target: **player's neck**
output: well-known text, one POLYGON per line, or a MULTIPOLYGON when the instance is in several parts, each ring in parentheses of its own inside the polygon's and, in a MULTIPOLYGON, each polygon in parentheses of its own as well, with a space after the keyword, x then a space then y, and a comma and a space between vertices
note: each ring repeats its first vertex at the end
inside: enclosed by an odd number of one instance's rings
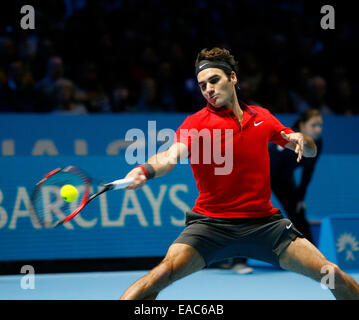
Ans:
POLYGON ((236 91, 233 96, 233 98, 230 103, 226 106, 227 108, 232 110, 235 115, 239 120, 241 122, 243 118, 243 111, 240 106, 237 96, 236 91))

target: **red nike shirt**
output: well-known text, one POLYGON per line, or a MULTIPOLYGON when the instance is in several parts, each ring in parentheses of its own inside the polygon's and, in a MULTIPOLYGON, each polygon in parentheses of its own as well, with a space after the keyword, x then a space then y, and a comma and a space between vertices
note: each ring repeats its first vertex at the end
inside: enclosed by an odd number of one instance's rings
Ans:
POLYGON ((187 145, 190 152, 190 162, 194 177, 199 191, 199 195, 192 210, 195 212, 216 218, 236 218, 263 217, 272 215, 279 210, 274 208, 271 203, 270 162, 268 150, 268 143, 273 142, 283 147, 289 142, 282 137, 280 132, 290 133, 295 132, 280 123, 268 110, 257 106, 248 106, 241 103, 243 114, 242 125, 238 120, 231 109, 223 108, 216 108, 209 104, 195 114, 188 116, 176 132, 175 142, 181 142, 187 145))

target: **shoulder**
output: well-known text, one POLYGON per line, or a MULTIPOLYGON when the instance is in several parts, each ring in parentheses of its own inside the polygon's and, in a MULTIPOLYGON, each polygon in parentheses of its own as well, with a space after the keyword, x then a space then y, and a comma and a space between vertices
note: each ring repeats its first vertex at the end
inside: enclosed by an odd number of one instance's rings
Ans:
POLYGON ((203 122, 208 116, 208 111, 206 107, 204 107, 195 113, 187 116, 183 123, 182 123, 181 127, 197 127, 201 125, 202 124, 203 126, 203 122))
POLYGON ((277 130, 279 125, 282 128, 279 130, 283 130, 285 128, 275 116, 268 109, 261 106, 249 105, 251 106, 247 106, 247 108, 248 112, 253 114, 258 120, 264 120, 271 125, 267 128, 273 128, 277 130))
POLYGON ((192 119, 201 119, 208 116, 209 112, 208 113, 208 108, 206 107, 201 108, 200 110, 189 116, 192 119))
POLYGON ((249 105, 247 106, 249 111, 253 111, 259 115, 267 116, 271 115, 271 112, 267 109, 264 107, 259 106, 255 105, 249 105))

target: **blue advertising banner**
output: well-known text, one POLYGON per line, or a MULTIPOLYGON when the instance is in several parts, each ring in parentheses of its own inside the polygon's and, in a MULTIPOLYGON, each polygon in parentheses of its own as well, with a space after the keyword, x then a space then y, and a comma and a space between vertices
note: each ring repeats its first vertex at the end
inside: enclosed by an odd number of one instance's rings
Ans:
MULTIPOLYGON (((189 164, 180 164, 166 176, 152 180, 139 190, 121 190, 109 192, 91 202, 79 216, 66 225, 51 230, 37 228, 29 214, 29 201, 35 183, 53 168, 75 165, 102 181, 110 181, 122 178, 132 168, 157 152, 164 151, 172 142, 175 131, 185 118, 185 114, 133 114, 127 115, 90 115, 82 116, 60 115, 0 115, 0 261, 88 258, 163 256, 171 243, 179 234, 184 227, 185 211, 192 208, 198 193, 189 164)), ((306 196, 307 217, 318 219, 338 213, 357 214, 359 175, 357 168, 359 160, 358 144, 351 141, 358 130, 354 130, 339 146, 337 154, 324 153, 318 163, 306 196)), ((326 130, 327 136, 342 135, 354 125, 353 120, 348 120, 347 127, 339 128, 346 120, 341 116, 334 130, 326 130)), ((280 116, 280 121, 289 126, 294 121, 295 115, 280 116)), ((328 151, 333 149, 334 141, 323 138, 328 151)), ((277 200, 272 196, 273 206, 281 208, 277 200)))
POLYGON ((335 263, 342 268, 350 270, 359 269, 359 215, 334 215, 325 218, 322 222, 322 226, 320 236, 319 249, 329 260, 335 263))
MULTIPOLYGON (((188 164, 179 164, 168 175, 148 181, 144 187, 138 190, 116 190, 108 192, 91 202, 80 215, 69 223, 56 229, 37 229, 29 214, 29 200, 35 183, 47 173, 55 168, 73 165, 80 167, 93 177, 103 181, 110 181, 121 178, 133 167, 126 162, 124 156, 89 156, 85 157, 77 156, 37 157, 25 156, 21 157, 0 157, 0 261, 37 259, 85 258, 156 256, 164 255, 168 247, 184 227, 185 211, 192 208, 198 193, 191 169, 188 164)), ((359 180, 355 165, 359 160, 359 156, 335 156, 323 155, 306 200, 308 213, 315 214, 317 218, 324 218, 328 215, 336 213, 350 213, 354 216, 357 211, 359 180), (343 184, 346 188, 334 188, 339 184, 343 184), (339 164, 342 168, 341 172, 335 169, 339 164)), ((273 196, 271 201, 275 207, 282 208, 273 196)), ((323 236, 321 242, 330 241, 323 236)), ((352 224, 352 228, 359 228, 352 224)))
MULTIPOLYGON (((73 155, 120 155, 130 143, 136 140, 152 141, 157 141, 157 145, 165 144, 189 114, 175 113, 168 114, 160 113, 141 114, 67 115, 32 115, 0 114, 0 156, 6 156, 73 155)), ((357 130, 359 120, 358 116, 347 117, 343 116, 325 116, 323 132, 323 153, 340 154, 346 153, 348 154, 359 153, 359 130, 357 130)), ((278 119, 286 126, 292 126, 296 118, 296 115, 279 115, 278 119)), ((153 150, 148 150, 151 155, 153 150)))
POLYGON ((4 114, 0 115, 0 156, 41 156, 45 155, 56 156, 79 155, 83 156, 90 155, 122 155, 127 146, 135 141, 146 143, 150 153, 156 145, 161 145, 173 137, 176 130, 186 118, 186 114, 174 114, 168 115, 160 113, 159 114, 91 115, 18 115, 4 114))

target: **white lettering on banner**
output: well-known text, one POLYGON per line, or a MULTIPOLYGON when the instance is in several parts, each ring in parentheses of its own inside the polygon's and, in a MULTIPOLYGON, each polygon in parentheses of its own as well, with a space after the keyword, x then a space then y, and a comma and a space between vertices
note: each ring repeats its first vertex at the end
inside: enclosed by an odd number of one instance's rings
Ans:
POLYGON ((2 155, 5 156, 14 156, 15 154, 15 141, 11 139, 7 139, 9 140, 3 140, 2 143, 2 155))
POLYGON ((35 145, 32 151, 32 155, 36 156, 48 154, 46 155, 58 155, 59 153, 53 141, 51 140, 44 139, 42 140, 38 140, 35 145))
POLYGON ((102 227, 121 227, 125 225, 125 219, 127 215, 136 215, 141 225, 145 227, 149 225, 145 217, 139 201, 134 190, 125 190, 123 199, 122 206, 119 218, 116 220, 110 220, 109 217, 108 211, 107 198, 106 193, 100 195, 100 205, 102 221, 102 227), (129 202, 132 202, 134 206, 131 208, 128 207, 129 202))
MULTIPOLYGON (((95 226, 98 220, 98 218, 96 217, 91 220, 85 220, 81 215, 81 211, 79 214, 74 217, 74 219, 79 226, 83 228, 91 228, 95 226)), ((71 212, 74 212, 78 206, 79 205, 78 200, 79 198, 74 201, 70 203, 71 212)), ((85 186, 78 186, 77 188, 79 193, 82 194, 83 194, 85 190, 85 186)), ((90 194, 94 193, 93 192, 93 188, 91 185, 90 190, 90 194)))
POLYGON ((107 197, 106 193, 104 193, 99 196, 100 204, 100 209, 102 224, 103 227, 112 227, 117 226, 119 225, 115 222, 117 221, 111 221, 109 218, 107 201, 107 197))
POLYGON ((18 187, 18 189, 16 199, 12 216, 9 227, 9 229, 16 229, 17 221, 18 218, 23 217, 30 218, 32 223, 33 227, 37 229, 41 227, 38 221, 31 215, 30 216, 31 204, 30 199, 25 187, 18 187), (24 204, 25 208, 25 210, 20 210, 21 204, 24 204))
POLYGON ((126 190, 125 193, 122 205, 122 207, 119 220, 118 219, 119 225, 120 226, 124 226, 125 224, 125 219, 127 215, 136 215, 139 221, 142 226, 146 227, 149 225, 145 217, 139 201, 134 190, 126 190), (129 202, 133 202, 134 206, 133 208, 129 208, 128 205, 129 202))
POLYGON ((82 216, 80 212, 79 214, 74 217, 74 219, 79 226, 83 228, 91 228, 95 226, 97 224, 98 218, 96 218, 96 217, 91 220, 85 220, 82 216))
MULTIPOLYGON (((0 229, 6 225, 8 218, 8 216, 6 210, 2 207, 0 205, 0 229)), ((0 204, 2 203, 3 199, 3 194, 1 188, 0 190, 0 204)))
POLYGON ((75 154, 78 155, 88 155, 88 152, 87 141, 82 139, 76 139, 75 142, 75 154))
POLYGON ((145 184, 142 188, 142 189, 150 203, 153 213, 153 224, 156 226, 161 226, 162 224, 160 214, 160 210, 163 199, 167 189, 167 185, 161 185, 160 187, 160 191, 157 200, 154 196, 150 188, 146 185, 145 184))
MULTIPOLYGON (((91 205, 92 207, 91 212, 99 212, 99 216, 88 218, 85 211, 83 215, 79 214, 73 220, 63 224, 63 227, 69 230, 73 230, 76 226, 88 229, 95 227, 100 222, 102 227, 122 227, 126 226, 126 219, 129 215, 136 216, 139 226, 146 227, 150 226, 148 220, 151 213, 153 217, 152 226, 164 226, 161 217, 161 209, 168 190, 169 201, 182 213, 177 216, 171 215, 170 220, 171 225, 180 227, 184 226, 185 220, 185 212, 190 210, 190 207, 178 197, 179 192, 189 193, 187 184, 177 184, 170 187, 164 184, 160 186, 156 195, 147 184, 137 191, 131 190, 126 190, 122 192, 123 198, 121 202, 121 210, 114 220, 110 220, 107 198, 107 193, 102 194, 97 198, 99 202, 96 205, 96 199, 91 205), (146 209, 146 216, 138 198, 138 192, 142 192, 147 200, 142 200, 146 209), (99 207, 95 208, 99 203, 99 207)), ((35 229, 42 228, 39 222, 34 216, 30 214, 31 206, 31 201, 28 193, 25 187, 21 186, 17 188, 15 201, 11 215, 6 212, 12 211, 9 208, 5 209, 3 192, 0 189, 0 229, 6 226, 10 229, 17 229, 18 221, 19 218, 27 218, 35 229)), ((53 222, 55 216, 59 219, 66 218, 61 208, 64 202, 59 193, 59 187, 55 186, 45 186, 43 189, 43 205, 46 209, 44 213, 49 224, 53 222)), ((69 204, 72 212, 78 206, 79 198, 69 204)), ((79 193, 83 193, 83 186, 78 186, 79 193)), ((94 191, 91 186, 91 193, 94 191)), ((99 186, 97 190, 102 190, 99 186)), ((169 214, 166 210, 165 214, 169 214)))
POLYGON ((177 197, 177 193, 178 191, 182 191, 188 193, 188 186, 184 184, 176 184, 170 188, 169 195, 171 202, 178 208, 182 211, 184 215, 184 219, 177 219, 172 216, 171 217, 171 221, 172 225, 177 226, 184 226, 185 224, 185 212, 190 210, 190 207, 184 202, 177 197))

